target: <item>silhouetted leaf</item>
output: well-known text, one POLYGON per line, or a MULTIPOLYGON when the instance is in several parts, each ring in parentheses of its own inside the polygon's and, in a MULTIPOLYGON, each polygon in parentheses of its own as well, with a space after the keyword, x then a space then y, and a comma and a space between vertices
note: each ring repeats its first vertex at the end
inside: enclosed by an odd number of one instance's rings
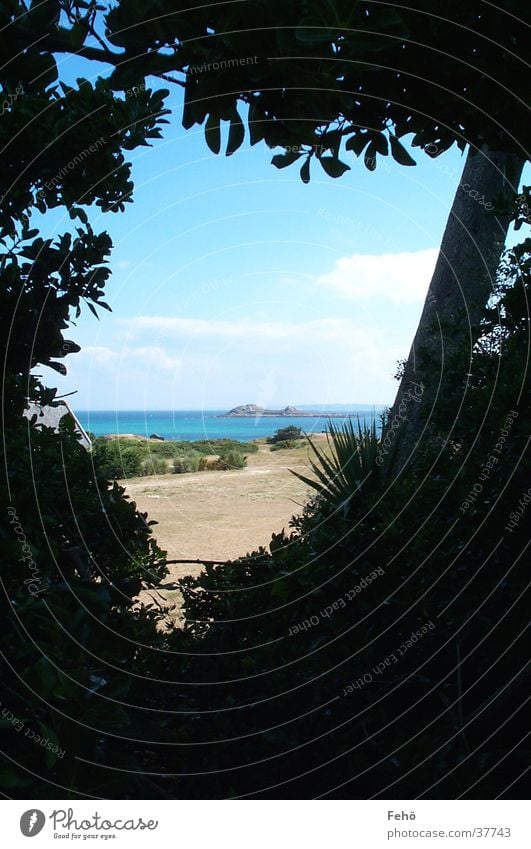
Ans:
POLYGON ((227 148, 226 152, 226 156, 232 155, 243 143, 245 135, 244 125, 236 109, 234 109, 233 117, 231 119, 227 148))
POLYGON ((208 146, 214 154, 219 154, 221 147, 221 141, 220 120, 218 116, 211 114, 208 117, 205 127, 205 138, 208 146))
POLYGON ((300 152, 295 152, 289 151, 283 154, 278 154, 273 157, 271 161, 274 166, 280 169, 287 167, 292 164, 300 158, 301 154, 300 152))
POLYGON ((350 136, 345 145, 345 148, 355 153, 356 157, 360 155, 370 140, 370 137, 368 133, 363 133, 350 136))
POLYGON ((397 136, 390 134, 391 151, 394 159, 400 164, 406 166, 414 166, 416 163, 404 147, 396 137, 397 136))
POLYGON ((319 160, 323 168, 328 175, 334 178, 342 176, 350 167, 336 158, 331 156, 321 157, 319 160))
POLYGON ((376 145, 371 141, 365 153, 364 158, 364 163, 368 170, 373 171, 376 169, 377 162, 376 157, 377 152, 376 145))

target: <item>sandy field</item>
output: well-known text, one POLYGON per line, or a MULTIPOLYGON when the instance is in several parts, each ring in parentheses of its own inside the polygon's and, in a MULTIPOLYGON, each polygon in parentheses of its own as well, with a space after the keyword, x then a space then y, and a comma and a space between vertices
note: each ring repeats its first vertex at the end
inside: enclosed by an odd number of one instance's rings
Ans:
MULTIPOLYGON (((267 548, 273 532, 289 531, 289 518, 301 511, 304 504, 311 496, 312 490, 288 471, 293 469, 310 476, 309 462, 310 450, 308 446, 292 450, 271 451, 268 445, 261 443, 258 453, 248 455, 247 468, 234 471, 208 471, 178 475, 170 474, 130 479, 121 482, 140 510, 149 514, 149 519, 160 523, 152 529, 159 544, 167 553, 168 560, 185 559, 227 560, 236 558, 256 549, 261 545, 267 548)), ((169 573, 162 585, 170 585, 184 575, 197 575, 202 569, 200 564, 169 565, 169 573)), ((163 593, 165 601, 176 604, 172 618, 175 625, 179 622, 180 592, 169 589, 163 593)), ((326 435, 318 434, 312 440, 319 445, 326 444, 326 435)), ((151 596, 162 601, 159 593, 151 596)))
MULTIPOLYGON (((130 479, 122 482, 140 510, 149 512, 149 518, 159 523, 153 531, 161 547, 168 551, 168 559, 193 559, 224 560, 238 557, 262 545, 267 547, 272 533, 287 527, 291 516, 299 512, 311 494, 311 489, 289 472, 290 468, 309 475, 309 450, 307 446, 293 450, 270 451, 269 446, 261 443, 257 454, 249 454, 246 469, 231 471, 209 471, 177 475, 171 474, 130 479)), ((185 566, 172 569, 174 576, 193 573, 195 568, 185 566)), ((314 441, 323 443, 324 435, 317 435, 314 441)))

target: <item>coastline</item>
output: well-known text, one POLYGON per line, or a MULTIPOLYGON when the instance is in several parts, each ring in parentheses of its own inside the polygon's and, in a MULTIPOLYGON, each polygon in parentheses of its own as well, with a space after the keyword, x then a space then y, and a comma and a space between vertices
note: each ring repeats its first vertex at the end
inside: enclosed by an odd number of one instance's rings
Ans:
POLYGON ((96 436, 110 436, 114 439, 121 438, 125 441, 134 438, 149 439, 152 434, 156 434, 168 441, 189 441, 229 439, 245 442, 250 442, 270 436, 277 430, 288 425, 295 425, 311 435, 325 431, 328 421, 339 423, 359 419, 362 426, 376 417, 378 426, 379 407, 375 409, 344 412, 338 411, 326 411, 319 415, 306 410, 297 411, 300 415, 228 415, 225 410, 164 411, 95 411, 75 409, 76 415, 85 431, 96 436))
POLYGON ((312 418, 316 419, 341 418, 343 419, 354 418, 361 414, 357 413, 327 412, 323 413, 299 411, 287 413, 280 411, 266 411, 258 413, 227 413, 216 417, 221 419, 244 418, 255 419, 268 418, 312 418))

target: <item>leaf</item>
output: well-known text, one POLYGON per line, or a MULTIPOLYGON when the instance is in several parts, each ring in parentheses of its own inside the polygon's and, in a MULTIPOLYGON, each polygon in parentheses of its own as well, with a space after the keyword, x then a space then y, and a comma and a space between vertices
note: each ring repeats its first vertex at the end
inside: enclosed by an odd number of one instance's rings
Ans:
POLYGON ((364 157, 364 161, 365 165, 370 171, 375 171, 377 163, 376 156, 377 151, 375 143, 371 141, 365 153, 364 157))
POLYGON ((25 787, 31 783, 31 778, 23 776, 21 773, 15 771, 15 769, 10 767, 0 768, 0 785, 7 789, 19 787, 25 787))
POLYGON ((286 153, 280 154, 275 155, 272 159, 272 164, 276 167, 280 169, 284 168, 292 164, 300 158, 301 152, 286 151, 286 153))
POLYGON ((211 151, 216 155, 220 153, 221 145, 221 141, 220 120, 218 116, 211 114, 208 117, 205 127, 205 136, 206 142, 211 151))
POLYGON ((281 579, 276 579, 273 583, 271 590, 271 596, 281 599, 282 601, 286 601, 289 596, 289 589, 287 585, 285 580, 281 579))
POLYGON ((370 140, 370 137, 368 133, 359 134, 351 136, 346 143, 345 148, 354 152, 356 156, 359 156, 370 140))
POLYGON ((67 372, 66 366, 62 363, 57 362, 49 360, 44 364, 54 370, 60 373, 61 375, 66 376, 67 372))
POLYGON ((31 239, 35 238, 38 234, 39 233, 38 229, 33 229, 27 230, 23 230, 22 234, 24 239, 31 239))
POLYGON ((337 30, 332 28, 319 26, 299 26, 295 31, 296 40, 304 44, 313 45, 323 44, 332 42, 337 34, 337 30))
MULTIPOLYGON (((54 748, 60 749, 59 741, 54 731, 47 725, 41 722, 40 724, 41 735, 43 739, 48 739, 54 748)), ((45 761, 47 767, 52 768, 57 759, 57 754, 45 747, 46 750, 45 761)))
POLYGON ((76 90, 67 84, 63 81, 61 81, 61 87, 65 96, 67 96, 70 94, 75 94, 76 90))
POLYGON ((406 166, 415 166, 416 163, 405 148, 400 142, 397 137, 390 133, 391 152, 394 159, 400 164, 406 166))
MULTIPOLYGON (((194 77, 189 74, 187 74, 185 85, 184 104, 182 118, 182 124, 185 129, 190 129, 196 122, 196 104, 194 100, 194 96, 196 90, 194 77)), ((112 73, 111 80, 112 78, 115 72, 112 73)))
POLYGON ((88 34, 88 27, 83 21, 79 21, 74 24, 69 32, 69 37, 70 43, 74 51, 75 51, 81 48, 88 34))
POLYGON ((331 177, 336 178, 342 176, 351 167, 332 156, 326 156, 319 159, 320 163, 327 174, 331 177))
POLYGON ((249 108, 248 121, 250 140, 251 146, 264 139, 265 133, 265 115, 258 105, 254 102, 252 102, 249 108))
POLYGON ((231 119, 228 142, 226 152, 226 156, 232 155, 243 143, 245 135, 244 125, 235 107, 233 114, 235 116, 231 119))
POLYGON ((45 657, 41 657, 30 669, 31 679, 34 681, 40 695, 45 698, 48 698, 57 682, 57 673, 45 657))
POLYGON ((73 207, 68 211, 71 219, 79 218, 85 225, 88 224, 88 217, 86 211, 79 207, 73 207))
POLYGON ((381 133, 375 133, 372 138, 372 142, 375 148, 378 153, 384 156, 388 155, 389 146, 386 137, 381 133))
POLYGON ((306 160, 303 164, 300 170, 300 175, 303 183, 308 184, 310 181, 310 156, 308 156, 306 160))

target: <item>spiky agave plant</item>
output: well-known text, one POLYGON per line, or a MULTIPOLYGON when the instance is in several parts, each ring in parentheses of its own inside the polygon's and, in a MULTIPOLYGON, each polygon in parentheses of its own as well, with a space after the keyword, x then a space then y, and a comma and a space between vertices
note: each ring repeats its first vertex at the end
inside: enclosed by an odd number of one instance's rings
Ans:
POLYGON ((315 458, 309 464, 316 478, 310 478, 298 472, 291 470, 296 477, 317 491, 319 498, 335 511, 343 511, 345 515, 355 495, 373 496, 382 486, 387 478, 392 456, 381 452, 381 444, 377 434, 375 417, 369 425, 362 428, 358 417, 357 429, 351 418, 339 426, 329 419, 327 427, 327 439, 330 453, 318 447, 307 434, 308 441, 315 458))

